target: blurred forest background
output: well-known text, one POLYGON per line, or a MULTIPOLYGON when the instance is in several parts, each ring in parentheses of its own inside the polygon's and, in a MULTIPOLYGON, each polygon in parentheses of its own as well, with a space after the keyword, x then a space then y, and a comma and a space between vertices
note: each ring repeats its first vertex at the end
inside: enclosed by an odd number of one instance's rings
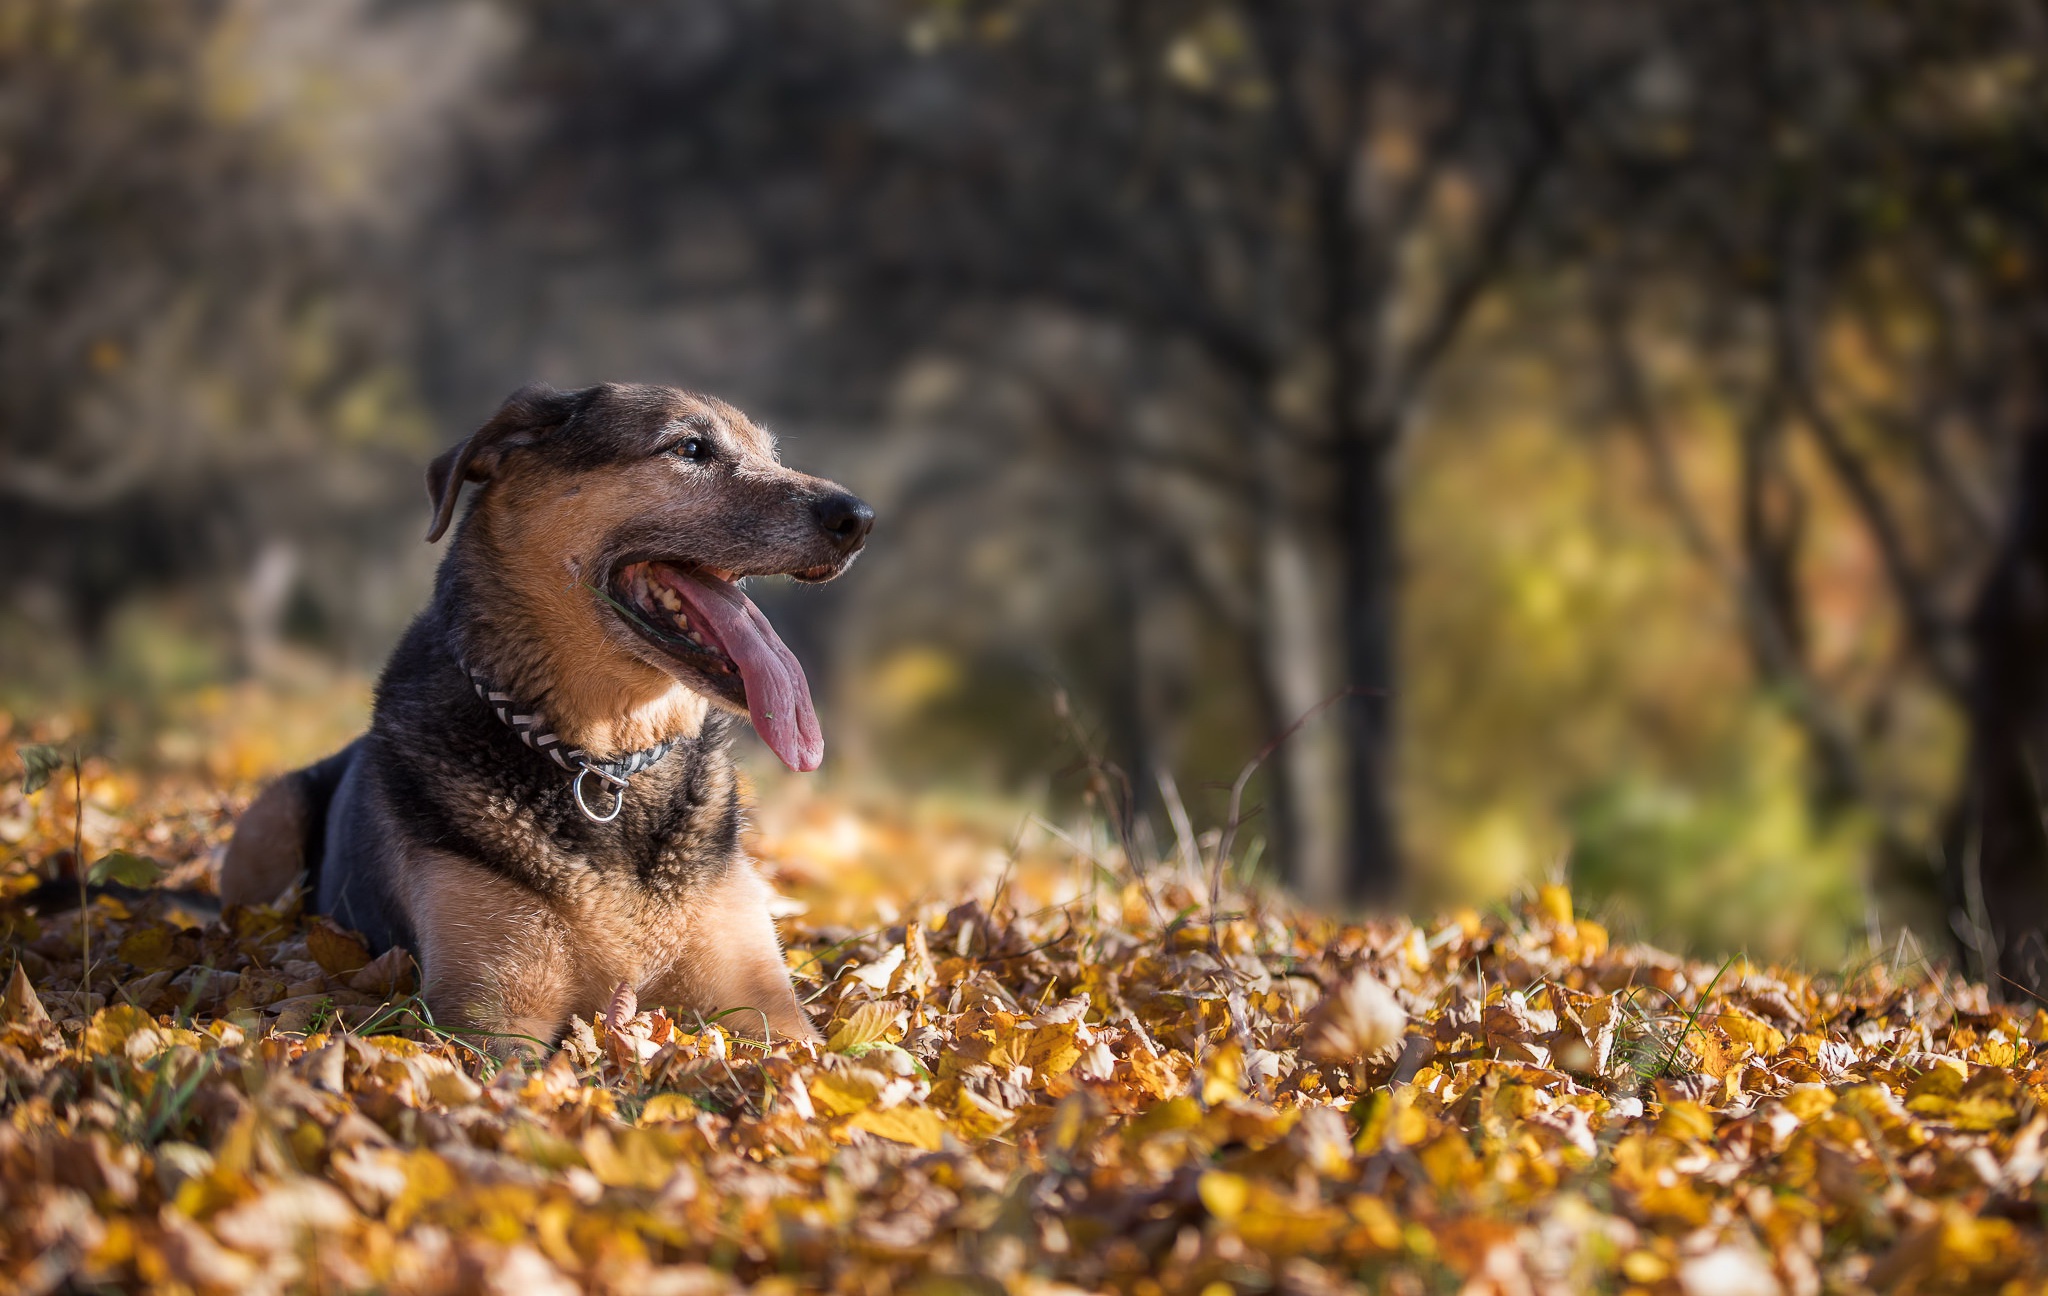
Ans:
MULTIPOLYGON (((422 467, 522 382, 664 381, 721 393, 777 428, 788 460, 860 490, 882 517, 867 558, 835 586, 760 595, 817 685, 835 780, 942 794, 1074 803, 1078 730, 1128 777, 1133 825, 1170 847, 1177 803, 1201 830, 1224 819, 1229 781, 1280 735, 1245 796, 1256 866, 1321 903, 1486 904, 1520 883, 1563 875, 1626 929, 1695 947, 1840 960, 1909 932, 2011 993, 2048 988, 2048 855, 2035 757, 2048 739, 2048 292, 2048 14, 2019 0, 240 0, 10 0, 0 18, 0 702, 25 719, 65 711, 129 762, 200 760, 194 705, 261 731, 317 696, 359 722, 370 674, 429 588, 422 467)), ((313 755, 323 729, 267 748, 280 761, 313 755)))

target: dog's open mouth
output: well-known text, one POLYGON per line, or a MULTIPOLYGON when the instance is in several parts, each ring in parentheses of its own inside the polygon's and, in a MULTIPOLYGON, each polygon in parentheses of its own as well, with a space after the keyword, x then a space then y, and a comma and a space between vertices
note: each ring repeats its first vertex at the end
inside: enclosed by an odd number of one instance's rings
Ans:
MULTIPOLYGON (((669 657, 689 668, 706 692, 748 713, 757 732, 785 764, 796 771, 816 770, 822 761, 823 739, 803 668, 758 608, 739 589, 729 573, 655 560, 628 563, 615 574, 612 597, 626 622, 669 657)), ((799 571, 798 579, 821 579, 799 571)))

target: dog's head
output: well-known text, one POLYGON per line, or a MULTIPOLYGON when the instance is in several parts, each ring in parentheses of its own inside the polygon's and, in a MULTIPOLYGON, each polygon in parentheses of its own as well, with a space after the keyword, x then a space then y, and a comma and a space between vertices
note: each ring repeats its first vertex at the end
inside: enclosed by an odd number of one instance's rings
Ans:
POLYGON ((792 769, 815 770, 822 758, 822 739, 801 665, 737 584, 744 577, 779 574, 814 583, 839 576, 860 552, 873 522, 872 509, 839 485, 781 467, 770 435, 723 401, 666 387, 609 384, 565 393, 539 384, 516 392, 487 424, 432 464, 427 478, 435 515, 428 541, 446 532, 464 481, 488 482, 463 530, 480 527, 478 561, 500 569, 500 587, 512 589, 546 622, 532 651, 551 662, 549 690, 558 697, 590 690, 622 660, 652 667, 724 709, 749 714, 764 740, 792 769))

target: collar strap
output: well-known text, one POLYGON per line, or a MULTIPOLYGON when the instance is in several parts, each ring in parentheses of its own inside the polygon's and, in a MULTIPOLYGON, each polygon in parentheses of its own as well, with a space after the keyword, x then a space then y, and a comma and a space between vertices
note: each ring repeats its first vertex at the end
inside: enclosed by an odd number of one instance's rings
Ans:
POLYGON ((478 697, 526 744, 574 776, 572 788, 578 808, 594 822, 609 822, 620 813, 629 779, 657 763, 685 740, 681 737, 672 738, 651 747, 631 752, 611 761, 601 761, 579 748, 572 747, 546 727, 543 717, 533 711, 522 709, 511 695, 493 687, 488 680, 458 659, 456 663, 471 683, 478 697), (584 778, 593 774, 613 788, 616 797, 609 813, 600 815, 591 809, 584 796, 584 778))

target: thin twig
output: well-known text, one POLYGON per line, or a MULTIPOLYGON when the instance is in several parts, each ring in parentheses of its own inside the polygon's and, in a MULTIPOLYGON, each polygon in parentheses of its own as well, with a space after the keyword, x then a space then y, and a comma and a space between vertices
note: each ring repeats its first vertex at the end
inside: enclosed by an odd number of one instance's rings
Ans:
POLYGON ((1189 816, 1170 770, 1163 767, 1157 771, 1156 780, 1186 869, 1192 876, 1199 876, 1202 870, 1199 851, 1189 816))
POLYGON ((1065 724, 1081 752, 1088 772, 1089 789, 1096 795, 1105 814, 1114 826, 1130 872, 1138 883, 1156 922, 1163 927, 1167 921, 1164 911, 1152 889, 1131 831, 1128 809, 1135 799, 1131 792, 1127 775, 1097 754, 1080 728, 1064 689, 1055 695, 1055 712, 1065 724), (1116 800, 1111 774, 1124 786, 1125 802, 1121 812, 1116 800))
POLYGON ((1386 690, 1373 686, 1347 685, 1310 708, 1261 748, 1241 769, 1232 785, 1228 812, 1212 869, 1210 908, 1216 907, 1221 881, 1221 871, 1230 857, 1236 833, 1242 819, 1242 797, 1250 779, 1257 769, 1308 723, 1340 701, 1357 696, 1386 696, 1386 690))
POLYGON ((79 885, 81 941, 80 1015, 90 1020, 90 982, 92 967, 90 940, 90 906, 88 869, 83 856, 82 839, 83 798, 82 793, 82 763, 78 748, 74 745, 72 752, 74 779, 74 851, 73 862, 79 885))
POLYGON ((1071 918, 1069 917, 1068 927, 1061 935, 1049 941, 1010 954, 981 956, 975 961, 986 964, 1005 961, 1023 957, 1052 948, 1071 938, 1075 933, 1071 918))

